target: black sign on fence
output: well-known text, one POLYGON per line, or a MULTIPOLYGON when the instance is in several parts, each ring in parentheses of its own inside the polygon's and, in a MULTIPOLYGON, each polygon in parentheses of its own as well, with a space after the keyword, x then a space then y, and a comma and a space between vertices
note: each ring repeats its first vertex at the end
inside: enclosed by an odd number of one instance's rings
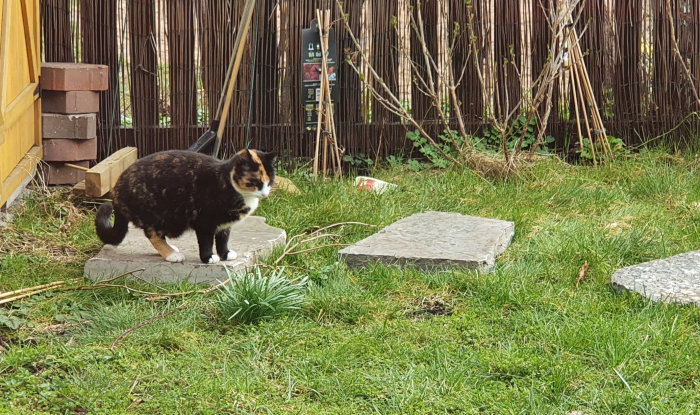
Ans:
MULTIPOLYGON (((322 65, 322 57, 320 37, 320 33, 317 20, 313 20, 310 28, 302 30, 302 71, 303 75, 302 80, 302 92, 301 96, 305 111, 305 130, 308 132, 313 132, 317 130, 318 114, 318 104, 320 96, 322 65)), ((334 105, 338 98, 338 92, 335 86, 337 82, 337 57, 335 41, 335 34, 333 29, 329 30, 328 51, 328 77, 331 94, 331 101, 334 105)))

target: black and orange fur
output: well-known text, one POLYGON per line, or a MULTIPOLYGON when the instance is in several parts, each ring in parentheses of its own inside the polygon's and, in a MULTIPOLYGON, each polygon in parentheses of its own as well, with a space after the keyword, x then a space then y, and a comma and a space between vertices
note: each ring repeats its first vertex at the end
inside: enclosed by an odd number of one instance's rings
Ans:
POLYGON ((146 236, 162 257, 170 262, 180 262, 184 259, 176 248, 167 243, 166 238, 178 237, 188 229, 193 229, 197 237, 201 262, 209 263, 233 259, 236 253, 227 249, 231 225, 251 214, 257 208, 259 199, 268 195, 275 179, 274 154, 254 150, 242 150, 225 162, 196 152, 173 150, 153 154, 139 160, 124 171, 112 190, 112 202, 103 204, 98 211, 95 222, 98 237, 106 244, 118 245, 126 235, 129 222, 144 230, 146 236), (218 256, 213 253, 214 242, 218 256), (114 212, 114 225, 110 220, 114 212))

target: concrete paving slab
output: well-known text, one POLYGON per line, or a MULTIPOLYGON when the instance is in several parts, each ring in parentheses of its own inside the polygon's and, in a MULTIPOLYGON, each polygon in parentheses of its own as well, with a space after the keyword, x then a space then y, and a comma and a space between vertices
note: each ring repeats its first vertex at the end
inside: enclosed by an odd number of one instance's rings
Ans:
POLYGON ((224 261, 217 264, 204 264, 200 261, 196 237, 193 231, 188 231, 179 238, 168 240, 170 244, 176 246, 185 256, 184 263, 171 263, 164 260, 157 253, 140 229, 131 227, 123 242, 118 246, 107 245, 93 258, 87 261, 83 275, 94 280, 106 279, 123 273, 143 268, 145 270, 133 274, 150 281, 165 282, 169 283, 187 280, 194 283, 202 283, 215 284, 228 278, 224 265, 230 270, 239 270, 252 265, 262 256, 269 254, 274 248, 286 242, 286 234, 284 230, 266 225, 264 217, 252 216, 233 226, 229 243, 229 248, 237 252, 239 257, 232 261, 224 261))
POLYGON ((373 263, 382 263, 387 265, 410 266, 424 270, 446 268, 465 268, 489 272, 494 267, 496 257, 505 251, 510 244, 514 234, 514 222, 463 215, 456 213, 430 211, 413 215, 398 221, 369 237, 341 250, 338 255, 344 258, 350 267, 361 267, 373 263))
POLYGON ((612 284, 618 288, 637 292, 653 301, 672 302, 700 305, 700 250, 669 257, 623 268, 615 272, 612 277, 612 284))

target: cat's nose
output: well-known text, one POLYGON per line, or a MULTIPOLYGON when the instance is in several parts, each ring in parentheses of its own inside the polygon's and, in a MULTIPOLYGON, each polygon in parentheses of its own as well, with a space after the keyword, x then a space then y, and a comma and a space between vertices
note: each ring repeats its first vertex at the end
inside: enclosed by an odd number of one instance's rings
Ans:
POLYGON ((261 190, 263 197, 268 197, 270 193, 271 189, 269 185, 265 184, 261 190))

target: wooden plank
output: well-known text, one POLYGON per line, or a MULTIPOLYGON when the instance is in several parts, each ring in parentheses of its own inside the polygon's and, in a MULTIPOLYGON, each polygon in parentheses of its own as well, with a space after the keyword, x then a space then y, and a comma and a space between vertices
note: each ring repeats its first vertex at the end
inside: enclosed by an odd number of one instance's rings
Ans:
POLYGON ((84 179, 73 186, 71 193, 75 196, 80 197, 84 197, 85 195, 85 188, 86 184, 84 179))
POLYGON ((138 154, 136 147, 126 147, 116 152, 96 165, 86 172, 85 187, 85 193, 87 197, 102 197, 110 191, 123 171, 137 160, 138 154))
POLYGON ((18 190, 33 174, 37 166, 41 159, 42 148, 38 146, 34 146, 26 154, 8 176, 0 185, 0 207, 4 205, 9 200, 14 198, 18 190))
POLYGON ((3 108, 5 115, 3 123, 8 128, 14 124, 27 113, 26 112, 31 110, 37 98, 34 94, 37 84, 29 84, 10 102, 3 108))
MULTIPOLYGON (((35 112, 40 110, 39 100, 26 108, 22 109, 21 115, 13 124, 0 126, 0 133, 4 137, 0 146, 0 180, 4 181, 22 161, 22 160, 34 146, 41 148, 41 141, 36 139, 41 133, 36 121, 35 112)), ((15 189, 11 189, 6 188, 5 194, 14 192, 15 189)), ((25 170, 26 175, 30 175, 30 171, 25 170)), ((13 181, 13 183, 24 183, 21 181, 13 181)), ((13 112, 19 114, 19 110, 13 112)), ((37 158, 41 159, 41 153, 37 158)))
POLYGON ((0 3, 0 123, 4 123, 4 115, 6 111, 7 101, 7 86, 9 82, 9 76, 10 72, 8 55, 9 57, 10 38, 9 34, 10 12, 10 7, 11 1, 9 0, 0 3))
POLYGON ((34 35, 35 29, 33 26, 33 22, 28 12, 28 4, 29 0, 20 0, 22 21, 24 30, 24 34, 28 61, 28 66, 30 81, 33 85, 38 82, 38 73, 37 56, 36 52, 37 50, 34 35))

